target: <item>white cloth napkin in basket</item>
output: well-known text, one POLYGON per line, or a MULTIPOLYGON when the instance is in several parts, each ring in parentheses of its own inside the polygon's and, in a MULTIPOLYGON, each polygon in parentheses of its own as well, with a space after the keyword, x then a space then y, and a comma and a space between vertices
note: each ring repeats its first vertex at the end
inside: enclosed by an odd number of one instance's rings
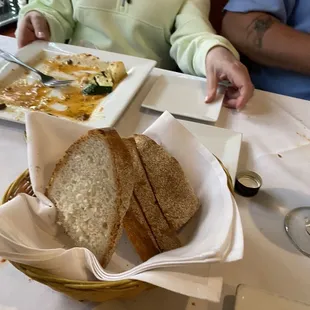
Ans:
POLYGON ((209 263, 232 261, 241 259, 243 254, 243 235, 239 213, 234 200, 227 186, 227 178, 221 166, 215 158, 195 137, 166 111, 145 133, 164 147, 179 161, 202 203, 200 211, 182 231, 180 238, 185 245, 181 248, 160 254, 142 264, 124 233, 109 265, 104 270, 98 263, 94 255, 86 249, 72 247, 68 238, 56 224, 56 210, 44 193, 47 184, 57 161, 61 158, 68 147, 90 129, 79 124, 37 112, 27 114, 26 125, 28 141, 28 158, 31 181, 37 198, 24 195, 20 195, 0 208, 0 255, 10 260, 44 269, 53 274, 70 279, 80 280, 95 279, 109 281, 125 279, 135 279, 151 283, 182 294, 215 301, 219 300, 222 284, 221 278, 208 278, 209 263))

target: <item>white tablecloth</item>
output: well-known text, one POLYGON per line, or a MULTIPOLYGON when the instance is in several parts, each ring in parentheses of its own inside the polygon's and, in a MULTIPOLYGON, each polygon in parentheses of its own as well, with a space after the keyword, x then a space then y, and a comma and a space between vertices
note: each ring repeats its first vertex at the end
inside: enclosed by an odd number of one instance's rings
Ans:
MULTIPOLYGON (((232 309, 232 298, 228 295, 234 295, 237 284, 243 283, 269 290, 289 298, 310 303, 310 260, 297 252, 285 234, 283 226, 283 217, 289 209, 310 204, 310 102, 260 91, 256 91, 255 95, 246 109, 241 114, 231 110, 223 109, 217 126, 227 128, 244 134, 239 168, 256 170, 263 177, 263 187, 258 195, 250 200, 236 196, 243 223, 245 239, 245 255, 243 261, 224 265, 213 265, 210 269, 210 275, 220 275, 224 277, 223 304, 213 304, 187 298, 159 289, 152 290, 130 302, 130 309, 200 309, 209 310, 232 309)), ((92 305, 74 301, 42 285, 28 279, 7 263, 0 263, 0 306, 8 306, 22 310, 38 309, 39 304, 45 309, 91 309, 92 305)), ((24 126, 0 121, 0 195, 2 195, 9 184, 23 171, 27 168, 26 146, 23 134, 24 126)), ((130 132, 147 123, 152 116, 139 113, 139 107, 151 83, 152 77, 166 72, 155 68, 148 83, 139 93, 130 107, 123 116, 117 127, 121 133, 130 132)), ((0 36, 0 47, 14 53, 16 49, 16 40, 0 36)), ((102 308, 115 310, 108 304, 102 308)))

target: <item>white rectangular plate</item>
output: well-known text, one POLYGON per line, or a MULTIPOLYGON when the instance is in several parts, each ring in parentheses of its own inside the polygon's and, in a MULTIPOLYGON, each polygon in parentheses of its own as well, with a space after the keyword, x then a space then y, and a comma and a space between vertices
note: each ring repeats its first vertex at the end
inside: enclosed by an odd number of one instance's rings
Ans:
POLYGON ((160 76, 143 102, 142 107, 145 108, 160 112, 168 111, 175 116, 186 117, 192 119, 196 119, 207 122, 216 122, 219 116, 222 107, 223 95, 219 93, 213 103, 207 104, 205 103, 206 91, 206 79, 182 74, 176 74, 173 76, 160 76))
MULTIPOLYGON (((15 55, 24 62, 32 62, 41 57, 43 53, 47 58, 51 58, 61 54, 65 55, 74 54, 87 53, 99 57, 101 61, 123 61, 128 72, 128 77, 121 82, 115 90, 101 101, 88 121, 82 123, 92 127, 104 127, 113 126, 124 111, 156 63, 155 61, 135 57, 76 46, 61 44, 41 42, 35 42, 19 50, 15 55)), ((2 62, 0 65, 0 84, 2 87, 10 84, 19 78, 24 72, 23 68, 12 63, 2 62)), ((0 119, 3 119, 15 122, 24 123, 24 113, 26 109, 18 107, 8 107, 7 109, 0 111, 0 119)))
POLYGON ((279 296, 266 291, 252 288, 245 285, 240 285, 237 290, 235 310, 260 310, 264 309, 281 310, 310 310, 310 305, 308 305, 279 296))

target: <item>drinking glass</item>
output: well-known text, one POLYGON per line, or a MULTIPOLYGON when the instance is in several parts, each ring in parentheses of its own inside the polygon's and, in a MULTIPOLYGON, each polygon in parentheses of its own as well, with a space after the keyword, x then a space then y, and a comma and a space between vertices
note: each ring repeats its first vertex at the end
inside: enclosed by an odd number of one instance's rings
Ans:
POLYGON ((285 217, 284 224, 285 230, 287 234, 291 241, 298 250, 303 254, 308 257, 310 257, 310 207, 300 207, 290 211, 285 217))

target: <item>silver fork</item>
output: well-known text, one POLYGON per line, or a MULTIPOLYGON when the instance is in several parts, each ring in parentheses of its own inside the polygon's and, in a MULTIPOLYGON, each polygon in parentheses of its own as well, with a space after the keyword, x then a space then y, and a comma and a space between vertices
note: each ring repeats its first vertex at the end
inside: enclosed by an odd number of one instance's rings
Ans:
POLYGON ((10 53, 7 52, 0 49, 0 57, 10 62, 12 62, 22 66, 31 71, 39 75, 41 79, 42 84, 43 84, 48 87, 61 87, 66 86, 72 83, 74 81, 72 80, 57 80, 54 78, 50 76, 44 74, 40 71, 26 64, 10 53))

